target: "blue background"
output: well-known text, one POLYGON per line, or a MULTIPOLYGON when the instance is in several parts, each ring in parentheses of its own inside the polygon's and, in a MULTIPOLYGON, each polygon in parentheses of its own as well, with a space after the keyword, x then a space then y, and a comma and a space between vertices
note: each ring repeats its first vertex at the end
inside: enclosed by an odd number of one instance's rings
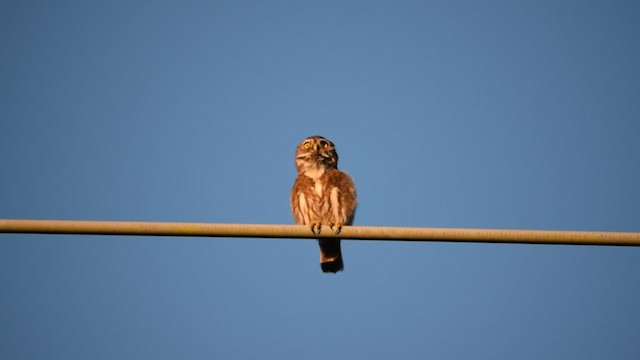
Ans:
MULTIPOLYGON (((392 1, 0 1, 0 153, 0 218, 263 223, 290 224, 289 192, 296 174, 293 159, 296 144, 309 135, 321 134, 336 143, 341 167, 355 178, 359 197, 357 225, 621 231, 640 231, 640 124, 640 9, 635 1, 392 1)), ((640 248, 600 247, 344 241, 345 271, 334 276, 320 273, 317 245, 309 240, 132 237, 0 234, 0 358, 7 359, 273 359, 471 359, 640 359, 640 248)))

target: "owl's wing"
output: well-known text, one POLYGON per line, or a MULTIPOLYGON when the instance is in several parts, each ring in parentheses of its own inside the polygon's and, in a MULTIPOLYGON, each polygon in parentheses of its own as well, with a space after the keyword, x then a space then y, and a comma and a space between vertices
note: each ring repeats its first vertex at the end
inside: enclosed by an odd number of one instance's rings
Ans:
POLYGON ((357 205, 357 200, 355 186, 351 177, 346 173, 336 169, 330 173, 327 179, 326 184, 329 196, 329 201, 333 219, 332 222, 347 225, 352 225, 357 205))
POLYGON ((297 224, 302 225, 306 225, 311 223, 309 216, 309 205, 305 193, 305 189, 309 187, 308 181, 309 181, 308 177, 304 176, 298 176, 296 179, 292 188, 290 201, 291 203, 291 208, 294 219, 297 224))

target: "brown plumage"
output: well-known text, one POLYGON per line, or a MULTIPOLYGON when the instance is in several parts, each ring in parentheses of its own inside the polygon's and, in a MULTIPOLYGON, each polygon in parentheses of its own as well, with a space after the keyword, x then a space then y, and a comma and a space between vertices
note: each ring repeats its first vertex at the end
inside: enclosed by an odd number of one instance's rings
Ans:
MULTIPOLYGON (((291 196, 291 205, 294 218, 297 224, 310 226, 313 234, 320 234, 321 230, 327 227, 338 235, 343 225, 351 225, 354 218, 356 206, 356 194, 354 184, 350 176, 338 169, 338 156, 333 143, 321 136, 312 136, 302 141, 297 147, 295 161, 298 174, 293 186, 291 196)), ((320 251, 320 260, 322 271, 334 273, 343 270, 343 263, 339 239, 319 239, 320 251)))

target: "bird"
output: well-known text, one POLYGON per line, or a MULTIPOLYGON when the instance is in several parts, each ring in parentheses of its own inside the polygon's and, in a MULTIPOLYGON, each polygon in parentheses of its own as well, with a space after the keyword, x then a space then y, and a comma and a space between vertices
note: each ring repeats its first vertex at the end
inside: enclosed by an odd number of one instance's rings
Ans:
MULTIPOLYGON (((309 136, 301 141, 296 148, 295 163, 298 174, 294 182, 291 193, 291 209, 296 224, 309 226, 312 233, 318 236, 326 226, 337 235, 345 225, 352 225, 357 205, 357 199, 355 185, 351 177, 346 173, 338 169, 338 156, 333 142, 321 136, 309 136)), ((342 271, 344 267, 341 250, 340 239, 332 238, 318 239, 320 250, 320 263, 323 273, 335 273, 342 271)))

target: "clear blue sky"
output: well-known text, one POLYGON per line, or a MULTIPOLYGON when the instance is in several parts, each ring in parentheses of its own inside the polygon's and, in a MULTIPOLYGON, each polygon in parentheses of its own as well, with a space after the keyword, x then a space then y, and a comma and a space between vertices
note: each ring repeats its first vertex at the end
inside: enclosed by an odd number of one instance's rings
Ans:
MULTIPOLYGON (((631 1, 405 1, 0 1, 0 154, 0 218, 221 222, 290 224, 289 191, 296 175, 293 159, 296 144, 306 136, 320 134, 336 143, 343 169, 355 178, 360 203, 356 219, 358 225, 461 227, 617 231, 640 231, 640 7, 631 1)), ((319 271, 317 245, 311 240, 171 238, 1 234, 0 239, 0 359, 640 359, 640 248, 344 241, 345 272, 330 276, 319 271)))

